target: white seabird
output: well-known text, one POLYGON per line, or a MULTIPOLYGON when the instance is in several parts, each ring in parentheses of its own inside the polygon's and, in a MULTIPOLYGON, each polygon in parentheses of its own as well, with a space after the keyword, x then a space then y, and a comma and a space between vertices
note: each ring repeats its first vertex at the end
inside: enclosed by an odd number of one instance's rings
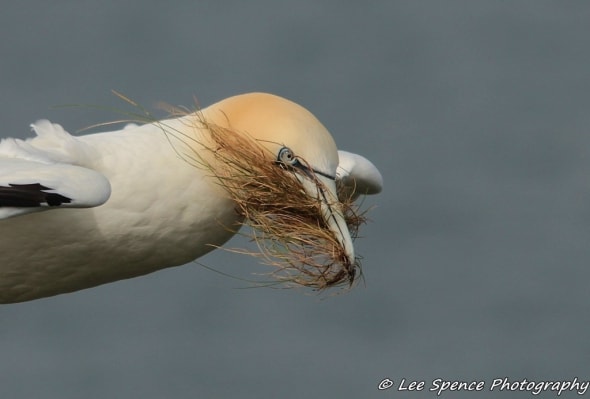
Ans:
POLYGON ((306 194, 320 201, 325 227, 340 243, 347 262, 355 263, 352 240, 338 202, 336 180, 340 181, 351 196, 378 193, 381 189, 383 179, 373 164, 359 155, 338 151, 330 133, 309 111, 290 101, 270 94, 252 93, 228 98, 199 111, 199 119, 205 124, 195 125, 193 114, 118 130, 75 137, 66 132, 61 126, 42 119, 31 126, 37 137, 25 140, 8 138, 0 142, 0 303, 21 302, 83 289, 188 263, 226 242, 236 232, 226 227, 237 224, 244 216, 236 212, 235 202, 215 179, 207 167, 199 167, 199 158, 207 159, 203 143, 210 139, 208 126, 219 126, 253 138, 271 154, 277 167, 287 173, 295 172, 306 194))

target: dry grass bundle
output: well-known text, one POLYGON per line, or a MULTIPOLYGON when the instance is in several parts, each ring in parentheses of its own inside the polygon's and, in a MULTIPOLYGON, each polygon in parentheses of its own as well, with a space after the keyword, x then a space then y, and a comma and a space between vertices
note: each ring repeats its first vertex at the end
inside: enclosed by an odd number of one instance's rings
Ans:
MULTIPOLYGON (((264 263, 273 267, 272 276, 280 282, 306 286, 319 289, 341 285, 352 285, 360 270, 358 258, 351 264, 340 241, 328 227, 322 215, 320 200, 307 194, 295 171, 277 165, 271 152, 249 135, 207 122, 198 112, 191 120, 197 130, 209 132, 210 138, 207 143, 199 142, 205 150, 205 155, 194 153, 198 158, 192 160, 207 168, 234 201, 238 213, 244 217, 243 225, 251 227, 246 235, 257 244, 259 252, 243 249, 231 249, 232 251, 257 257, 264 263)), ((345 198, 329 206, 341 209, 353 240, 357 237, 358 227, 366 220, 349 199, 345 198)), ((311 178, 321 187, 321 182, 312 174, 311 178)))

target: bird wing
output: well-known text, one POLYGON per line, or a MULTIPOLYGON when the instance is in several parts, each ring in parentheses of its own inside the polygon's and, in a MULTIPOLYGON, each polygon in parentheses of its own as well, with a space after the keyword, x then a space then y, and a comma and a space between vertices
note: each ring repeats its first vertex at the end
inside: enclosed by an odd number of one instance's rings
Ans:
POLYGON ((336 174, 336 179, 339 189, 339 199, 348 198, 356 199, 361 195, 369 195, 381 192, 383 184, 383 179, 379 171, 372 162, 360 155, 344 151, 338 150, 339 159, 339 163, 336 174))
POLYGON ((47 121, 40 121, 31 126, 38 136, 32 139, 24 140, 8 138, 0 141, 0 219, 7 218, 38 211, 68 207, 80 208, 93 207, 103 204, 110 197, 110 184, 107 178, 93 169, 75 164, 80 162, 84 156, 91 154, 91 150, 60 127, 47 121))

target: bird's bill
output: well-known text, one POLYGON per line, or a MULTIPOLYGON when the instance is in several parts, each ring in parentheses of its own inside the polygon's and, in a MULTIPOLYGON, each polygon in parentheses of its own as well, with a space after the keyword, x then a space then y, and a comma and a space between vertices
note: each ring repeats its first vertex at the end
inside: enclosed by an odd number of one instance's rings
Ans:
POLYGON ((350 266, 355 265, 355 256, 353 242, 338 199, 336 185, 335 181, 330 178, 315 174, 312 178, 306 176, 300 179, 307 194, 312 197, 317 198, 320 202, 322 216, 326 224, 336 239, 340 243, 346 257, 345 262, 350 266))

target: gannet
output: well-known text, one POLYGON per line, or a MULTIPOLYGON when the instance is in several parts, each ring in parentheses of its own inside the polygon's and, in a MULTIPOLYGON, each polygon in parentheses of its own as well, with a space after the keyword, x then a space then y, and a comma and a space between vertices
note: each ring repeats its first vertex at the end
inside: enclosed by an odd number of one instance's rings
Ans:
MULTIPOLYGON (((42 119, 31 125, 36 137, 24 140, 11 138, 0 140, 0 303, 22 302, 80 290, 188 263, 225 243, 249 215, 238 211, 235 198, 229 195, 224 179, 237 172, 224 162, 235 163, 223 157, 226 135, 251 140, 260 147, 259 160, 249 161, 261 164, 276 175, 265 185, 283 184, 275 192, 284 193, 286 199, 307 197, 318 203, 319 222, 310 228, 322 229, 333 238, 343 255, 339 259, 348 271, 357 261, 337 186, 351 198, 381 191, 382 177, 374 165, 362 156, 338 150, 332 136, 316 117, 303 107, 286 99, 266 93, 249 93, 231 97, 194 112, 137 125, 131 124, 120 130, 74 136, 66 132, 60 125, 42 119), (211 136, 216 131, 216 142, 211 136)), ((286 204, 280 208, 287 220, 299 217, 297 204, 286 204)), ((236 190, 256 190, 251 183, 236 190)), ((259 197, 255 192, 249 198, 259 197)))

